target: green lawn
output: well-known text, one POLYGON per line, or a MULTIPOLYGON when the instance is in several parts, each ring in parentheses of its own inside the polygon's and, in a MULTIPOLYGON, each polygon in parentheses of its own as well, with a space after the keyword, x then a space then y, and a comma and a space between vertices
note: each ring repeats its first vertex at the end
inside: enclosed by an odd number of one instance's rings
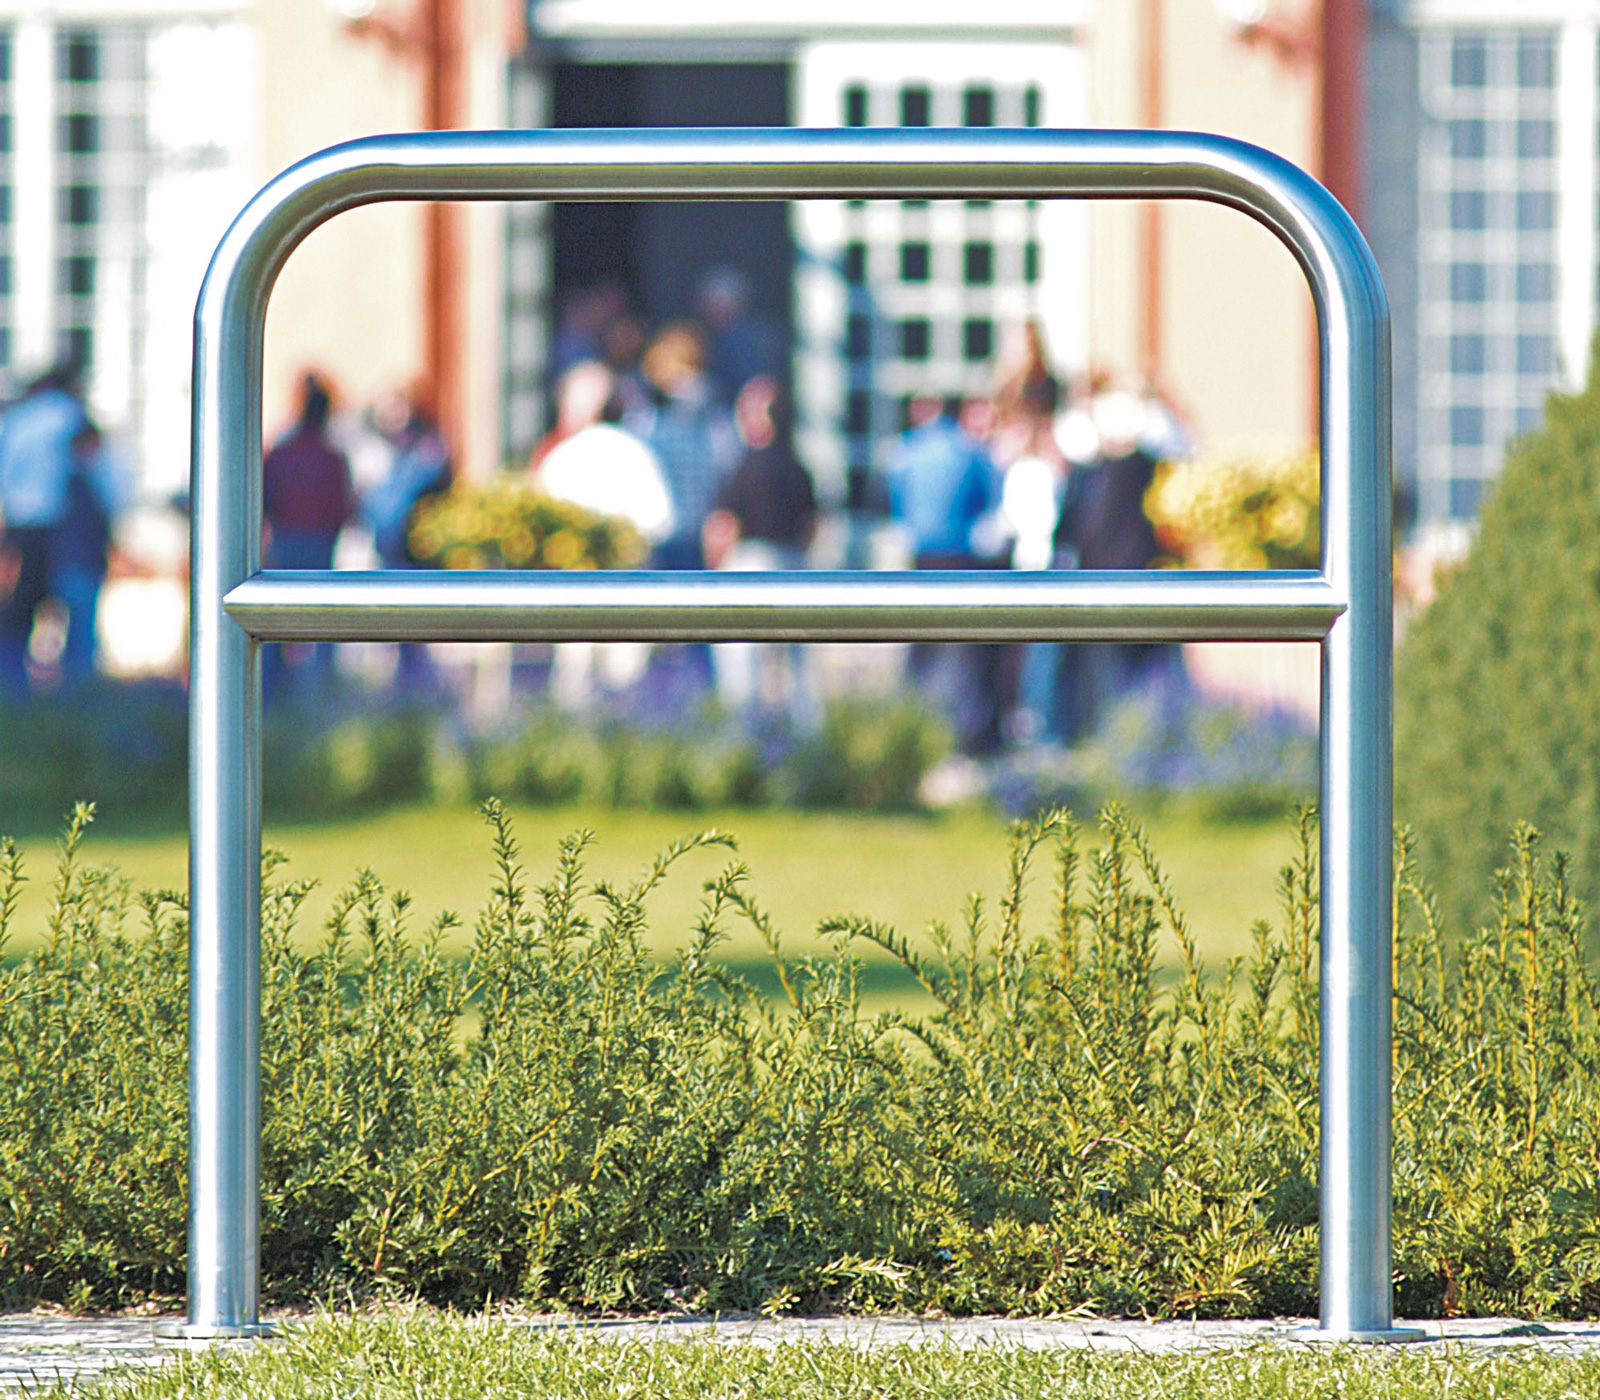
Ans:
MULTIPOLYGON (((586 825, 598 834, 589 867, 595 878, 631 880, 654 853, 674 838, 710 828, 732 832, 751 871, 750 889, 773 917, 791 955, 814 950, 818 920, 841 912, 865 915, 911 933, 938 919, 958 924, 969 892, 980 891, 992 903, 1005 873, 1006 823, 984 812, 962 811, 927 817, 861 816, 765 810, 694 814, 525 808, 514 815, 533 884, 547 877, 560 836, 586 825)), ((318 879, 302 934, 313 940, 335 890, 365 865, 389 885, 412 892, 420 924, 445 907, 469 922, 490 886, 492 863, 486 824, 476 810, 427 807, 389 811, 364 820, 269 829, 266 841, 290 856, 290 871, 318 879)), ((1276 916, 1275 882, 1278 869, 1291 855, 1291 829, 1287 820, 1257 824, 1205 824, 1187 819, 1152 821, 1150 835, 1209 960, 1246 950, 1252 921, 1276 916)), ((183 887, 187 876, 183 836, 101 837, 91 831, 85 853, 94 862, 114 864, 141 887, 183 887)), ((690 853, 652 899, 651 938, 663 955, 681 946, 694 918, 702 885, 730 856, 710 848, 690 853)), ((21 843, 29 877, 10 950, 26 950, 42 933, 56 852, 50 840, 32 839, 21 843)), ((763 968, 766 960, 753 930, 731 926, 724 959, 741 968, 763 968)), ((1033 886, 1042 895, 1049 865, 1043 864, 1033 886)), ((873 979, 878 997, 890 991, 881 974, 873 979)), ((1033 917, 1044 920, 1046 900, 1039 897, 1033 917)))
MULTIPOLYGON (((1299 1400, 1303 1397, 1360 1397, 1364 1400, 1554 1399, 1600 1393, 1600 1359, 1529 1353, 1472 1354, 1457 1348, 1371 1349, 1268 1346, 1168 1356, 1094 1350, 896 1346, 870 1350, 823 1342, 789 1342, 774 1346, 700 1340, 665 1342, 617 1341, 459 1320, 419 1318, 331 1319, 291 1330, 281 1345, 180 1354, 164 1369, 102 1383, 86 1393, 130 1400, 200 1400, 247 1395, 262 1400, 321 1395, 350 1400, 474 1400, 488 1396, 705 1400, 872 1397, 876 1400, 1059 1400, 1128 1400, 1128 1396, 1196 1400, 1299 1400)), ((43 1395, 62 1398, 85 1391, 52 1388, 43 1395)))

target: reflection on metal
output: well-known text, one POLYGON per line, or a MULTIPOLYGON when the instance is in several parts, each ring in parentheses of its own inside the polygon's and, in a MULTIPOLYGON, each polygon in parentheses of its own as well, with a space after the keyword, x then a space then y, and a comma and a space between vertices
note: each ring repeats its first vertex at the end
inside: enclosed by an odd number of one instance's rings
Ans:
POLYGON ((1390 1171, 1391 484, 1388 311, 1374 262, 1358 230, 1328 193, 1300 169, 1242 142, 1186 133, 1018 130, 727 130, 435 132, 358 140, 309 157, 268 184, 241 212, 217 249, 197 303, 194 371, 191 710, 191 1026, 190 1333, 242 1336, 258 1329, 258 1046, 261 640, 267 638, 771 639, 1318 639, 1322 652, 1321 1337, 1391 1338, 1390 1171), (397 199, 692 200, 938 198, 1192 198, 1234 207, 1272 229, 1301 264, 1317 304, 1321 366, 1323 566, 1319 574, 1146 575, 1046 574, 670 576, 332 575, 261 572, 261 356, 267 296, 288 255, 319 223, 356 206, 397 199))
POLYGON ((383 573, 262 571, 230 591, 223 601, 228 615, 256 640, 437 640, 882 641, 989 640, 1154 641, 1180 636, 1194 640, 1287 639, 1320 642, 1343 607, 1333 589, 1315 573, 1095 572, 804 573, 793 575, 750 573, 383 573))

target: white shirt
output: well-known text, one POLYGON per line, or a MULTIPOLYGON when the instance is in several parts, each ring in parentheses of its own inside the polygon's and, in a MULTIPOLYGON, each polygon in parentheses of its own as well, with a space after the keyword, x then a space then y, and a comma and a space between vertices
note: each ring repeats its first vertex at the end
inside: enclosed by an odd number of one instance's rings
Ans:
POLYGON ((554 447, 543 460, 536 481, 548 495, 599 513, 626 518, 650 542, 657 543, 671 536, 676 520, 657 454, 631 434, 615 426, 602 423, 585 428, 554 447))

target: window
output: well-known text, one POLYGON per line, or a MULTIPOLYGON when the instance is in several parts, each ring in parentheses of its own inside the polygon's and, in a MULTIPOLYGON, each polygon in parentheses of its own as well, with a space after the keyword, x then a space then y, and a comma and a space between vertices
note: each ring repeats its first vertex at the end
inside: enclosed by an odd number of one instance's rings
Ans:
POLYGON ((93 258, 81 256, 72 256, 62 259, 60 279, 62 292, 69 296, 78 297, 93 296, 96 264, 93 258))
POLYGON ((1487 78, 1487 47, 1484 40, 1472 36, 1454 39, 1451 56, 1450 79, 1452 85, 1459 88, 1480 88, 1485 86, 1487 78))
POLYGON ((1415 229, 1410 244, 1417 259, 1414 351, 1397 357, 1396 402, 1415 421, 1414 456, 1400 465, 1416 475, 1419 519, 1425 526, 1472 518, 1485 481, 1494 478, 1526 412, 1538 409, 1556 374, 1558 337, 1559 149, 1556 38, 1554 27, 1437 27, 1418 29, 1414 51, 1418 65, 1415 229))
POLYGON ((1451 344, 1450 367, 1453 374, 1482 374, 1486 367, 1486 342, 1484 336, 1477 334, 1459 334, 1452 337, 1451 344))
POLYGON ((906 282, 924 282, 929 279, 931 263, 930 248, 926 242, 904 243, 900 250, 900 279, 906 282))
POLYGON ((1487 291, 1486 267, 1478 263, 1455 263, 1450 268, 1450 299, 1457 302, 1472 303, 1481 302, 1485 299, 1487 291))
POLYGON ((98 207, 98 191, 94 186, 74 185, 64 189, 61 194, 61 221, 74 226, 90 225, 96 222, 98 207))
POLYGON ((1525 36, 1519 41, 1517 63, 1517 85, 1524 89, 1552 89, 1555 85, 1555 42, 1553 36, 1525 36))
POLYGON ((1450 228, 1458 230, 1476 231, 1484 229, 1487 225, 1488 200, 1485 192, 1477 190, 1453 191, 1450 195, 1450 228))
POLYGON ((871 405, 872 397, 869 391, 860 389, 853 389, 846 395, 845 428, 846 432, 854 436, 863 436, 871 430, 871 405))
POLYGON ((987 243, 969 242, 963 248, 963 274, 965 282, 970 285, 988 285, 993 281, 994 273, 993 246, 987 243))
POLYGON ((967 319, 963 324, 963 355, 967 361, 986 361, 994 352, 994 328, 991 321, 984 319, 967 319))
POLYGON ((872 352, 871 319, 860 312, 849 315, 846 324, 845 352, 850 358, 857 359, 867 358, 872 352))
POLYGON ((1487 152, 1487 123, 1480 119, 1469 119, 1449 122, 1450 145, 1451 155, 1459 159, 1481 159, 1487 152))
POLYGON ((1537 302, 1554 300, 1556 286, 1555 267, 1547 263, 1525 263, 1518 266, 1516 273, 1516 297, 1519 302, 1537 302))
POLYGON ((66 36, 60 50, 59 70, 63 78, 70 83, 93 83, 99 79, 99 48, 94 36, 86 33, 74 33, 66 36))
POLYGON ((1522 335, 1517 338, 1516 368, 1518 373, 1545 376, 1551 375, 1555 368, 1555 343, 1552 337, 1545 335, 1522 335))
POLYGON ((1517 124, 1517 156, 1524 159, 1553 158, 1556 153, 1555 139, 1556 125, 1552 119, 1521 120, 1517 124))
MULTIPOLYGON (((1053 352, 1069 361, 1083 352, 1054 327, 1077 316, 1078 297, 1041 296, 1043 229, 1077 225, 1064 204, 1009 199, 926 199, 810 202, 794 216, 798 240, 837 274, 828 295, 798 294, 796 362, 797 428, 822 457, 819 480, 838 470, 847 479, 882 466, 900 423, 901 404, 924 395, 958 403, 986 390, 1003 336, 1035 315, 1050 323, 1053 352)), ((810 57, 795 116, 798 123, 988 130, 1036 126, 1071 109, 1054 110, 1057 96, 1077 80, 1061 76, 1076 67, 1061 60, 1072 44, 1040 44, 1037 53, 1016 44, 872 43, 822 44, 810 57)), ((1062 258, 1063 274, 1078 260, 1062 258)))
POLYGON ((968 87, 963 94, 963 125, 970 127, 988 127, 995 125, 995 95, 992 88, 982 87, 968 87))
POLYGON ((1449 483, 1449 509, 1451 518, 1459 520, 1469 520, 1476 517, 1485 484, 1482 478, 1455 479, 1449 483))
POLYGON ((1531 190, 1518 192, 1516 199, 1516 225, 1519 231, 1549 230, 1554 228, 1556 195, 1553 190, 1531 190))
POLYGON ((91 154, 99 150, 99 124, 96 115, 84 113, 72 113, 62 119, 61 145, 64 151, 70 154, 91 154))
POLYGON ((1474 406, 1458 405, 1449 410, 1450 441, 1453 446, 1481 446, 1484 441, 1484 416, 1482 408, 1474 406))

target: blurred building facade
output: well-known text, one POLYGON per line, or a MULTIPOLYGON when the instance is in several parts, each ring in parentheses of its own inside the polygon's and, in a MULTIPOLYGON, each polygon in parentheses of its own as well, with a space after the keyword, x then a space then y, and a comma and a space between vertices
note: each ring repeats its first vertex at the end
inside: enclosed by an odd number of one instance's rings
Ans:
POLYGON ((1600 141, 1596 96, 1600 80, 1600 7, 1588 0, 1380 0, 1374 7, 1369 51, 1372 112, 1366 227, 1381 263, 1395 313, 1396 458, 1415 492, 1418 521, 1425 530, 1462 532, 1475 517, 1484 487, 1498 474, 1507 442, 1536 425, 1549 389, 1582 384, 1596 327, 1597 181, 1600 141))
MULTIPOLYGON (((696 281, 718 266, 744 273, 757 311, 787 332, 806 455, 827 497, 844 500, 853 475, 877 464, 913 389, 958 395, 982 390, 1008 329, 1037 318, 1060 369, 1150 375, 1206 435, 1308 439, 1315 431, 1313 325, 1301 274, 1268 233, 1228 210, 1164 205, 1157 223, 1133 205, 827 202, 798 205, 471 206, 456 247, 461 459, 470 472, 521 459, 548 423, 549 350, 563 294, 611 279, 650 323, 693 312, 696 281)), ((18 380, 66 350, 88 360, 94 411, 136 449, 148 495, 177 491, 187 474, 190 316, 207 257, 232 214, 275 171, 337 139, 420 125, 428 54, 408 33, 425 0, 380 0, 369 18, 353 0, 0 0, 0 366, 18 380)), ((682 1, 671 7, 624 0, 455 0, 462 125, 1165 126, 1234 134, 1318 170, 1329 134, 1319 122, 1317 13, 1289 0, 923 0, 682 1)), ((1509 438, 1534 422, 1547 388, 1582 377, 1595 321, 1599 51, 1596 0, 1373 0, 1365 24, 1365 181, 1358 211, 1383 265, 1395 308, 1397 462, 1426 529, 1468 522, 1509 438)), ((414 378, 425 361, 424 221, 413 205, 348 213, 314 234, 285 267, 268 315, 267 426, 283 420, 297 370, 318 364, 358 403, 414 378)))
MULTIPOLYGON (((955 397, 985 390, 1006 336, 1030 318, 1041 323, 1051 356, 1063 372, 1147 373, 1209 432, 1303 439, 1314 429, 1311 309, 1298 269, 1265 231, 1231 212, 1197 205, 1162 209, 1153 334, 1140 315, 1150 269, 1135 207, 1052 202, 861 202, 761 206, 668 206, 527 212, 511 238, 512 285, 533 292, 509 305, 510 342, 531 358, 509 361, 505 392, 507 438, 527 441, 540 414, 541 287, 618 276, 649 319, 683 313, 698 275, 727 262, 750 274, 760 311, 790 325, 802 448, 826 495, 842 498, 852 477, 880 464, 913 390, 955 397)), ((531 8, 529 56, 516 70, 520 121, 538 125, 1137 126, 1150 110, 1152 80, 1163 124, 1239 135, 1309 164, 1314 134, 1309 67, 1282 64, 1238 41, 1238 24, 1208 0, 1168 0, 1154 9, 1160 44, 1151 74, 1139 5, 1098 0, 1002 0, 981 6, 939 0, 919 5, 776 0, 758 7, 699 0, 663 9, 633 0, 541 0, 531 8)))

